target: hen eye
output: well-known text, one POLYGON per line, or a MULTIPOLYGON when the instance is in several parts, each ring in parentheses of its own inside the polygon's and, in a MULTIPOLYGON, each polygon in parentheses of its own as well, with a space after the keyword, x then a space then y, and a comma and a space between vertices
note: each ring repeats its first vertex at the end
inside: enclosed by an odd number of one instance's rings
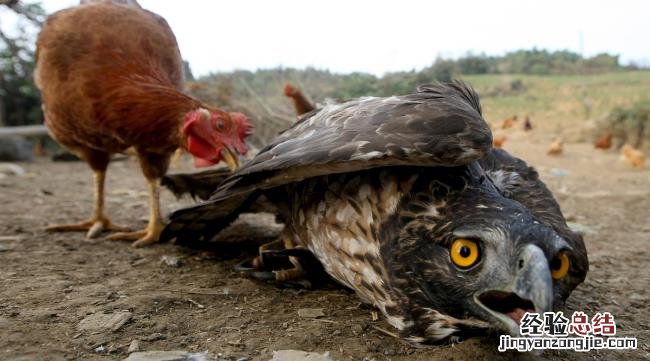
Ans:
POLYGON ((223 130, 225 125, 223 120, 221 119, 220 119, 216 121, 216 125, 217 129, 222 130, 223 130))
POLYGON ((553 279, 558 280, 564 278, 567 274, 570 267, 570 261, 568 256, 566 252, 560 251, 562 252, 557 253, 551 262, 550 265, 551 274, 553 279))
POLYGON ((454 241, 451 245, 450 250, 450 257, 453 263, 460 268, 468 268, 474 265, 479 261, 480 257, 480 251, 477 242, 467 239, 459 238, 454 241))

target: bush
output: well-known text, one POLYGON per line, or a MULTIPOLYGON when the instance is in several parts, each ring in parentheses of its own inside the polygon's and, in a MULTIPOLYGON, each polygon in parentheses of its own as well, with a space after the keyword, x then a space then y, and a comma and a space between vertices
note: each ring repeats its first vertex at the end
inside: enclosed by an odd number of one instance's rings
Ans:
POLYGON ((620 140, 620 145, 627 143, 631 144, 636 148, 646 147, 650 145, 650 102, 646 101, 635 104, 629 107, 618 107, 612 110, 606 119, 603 131, 610 131, 614 136, 620 140))

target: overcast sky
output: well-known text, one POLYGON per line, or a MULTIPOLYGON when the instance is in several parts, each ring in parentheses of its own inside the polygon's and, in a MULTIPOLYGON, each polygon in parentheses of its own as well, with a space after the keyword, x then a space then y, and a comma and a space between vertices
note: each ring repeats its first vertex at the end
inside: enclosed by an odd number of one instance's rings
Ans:
MULTIPOLYGON (((176 34, 183 57, 189 61, 195 75, 204 75, 211 72, 284 66, 302 68, 309 66, 340 72, 364 71, 380 75, 384 72, 417 69, 430 65, 437 56, 456 57, 468 52, 496 54, 523 48, 568 49, 588 56, 603 52, 620 54, 624 63, 631 61, 650 66, 650 1, 573 1, 565 0, 527 1, 517 0, 499 1, 331 0, 327 1, 305 0, 220 0, 138 0, 142 6, 165 17, 176 34)), ((74 0, 43 0, 46 11, 51 12, 79 3, 74 0)))

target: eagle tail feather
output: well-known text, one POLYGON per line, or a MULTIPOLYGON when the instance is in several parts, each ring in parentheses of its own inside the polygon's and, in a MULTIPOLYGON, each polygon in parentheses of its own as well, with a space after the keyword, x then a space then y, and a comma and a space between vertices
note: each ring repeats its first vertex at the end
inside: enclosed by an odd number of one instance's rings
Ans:
POLYGON ((210 200, 188 207, 177 210, 168 215, 171 221, 165 228, 160 237, 160 241, 167 241, 173 239, 180 243, 185 243, 197 241, 208 241, 222 230, 227 227, 238 218, 240 214, 250 210, 252 206, 259 197, 257 192, 250 193, 250 192, 223 199, 217 200, 210 200))
POLYGON ((170 190, 178 199, 188 195, 194 199, 207 200, 222 182, 232 173, 227 169, 217 169, 215 170, 208 170, 203 172, 193 173, 184 173, 172 174, 164 176, 161 181, 161 185, 170 190))

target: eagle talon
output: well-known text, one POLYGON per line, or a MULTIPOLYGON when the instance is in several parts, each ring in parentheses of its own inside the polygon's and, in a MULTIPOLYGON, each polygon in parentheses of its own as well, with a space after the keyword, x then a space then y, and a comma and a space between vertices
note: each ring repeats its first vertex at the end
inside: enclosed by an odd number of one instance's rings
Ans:
POLYGON ((290 269, 275 271, 272 272, 275 274, 275 279, 280 282, 283 282, 297 280, 302 278, 306 275, 299 265, 290 269))
POLYGON ((298 267, 294 267, 290 269, 286 269, 266 270, 255 264, 259 257, 259 256, 253 259, 249 259, 241 262, 234 267, 235 271, 246 274, 247 276, 260 281, 270 281, 285 286, 312 289, 312 282, 305 278, 307 275, 298 267))
POLYGON ((237 272, 243 273, 250 277, 255 279, 267 281, 272 281, 277 279, 273 271, 262 270, 262 269, 254 266, 254 262, 257 257, 254 259, 248 259, 241 262, 234 267, 234 270, 237 272))
POLYGON ((319 274, 318 269, 322 269, 319 263, 315 266, 313 260, 308 258, 313 256, 310 251, 300 248, 293 248, 287 249, 283 248, 286 242, 279 239, 259 247, 259 255, 255 258, 243 261, 235 266, 235 271, 243 273, 255 279, 267 281, 274 281, 279 283, 307 288, 311 288, 312 284, 308 279, 312 276, 319 274), (313 274, 308 270, 316 270, 313 274), (308 266, 307 270, 303 265, 308 266))

